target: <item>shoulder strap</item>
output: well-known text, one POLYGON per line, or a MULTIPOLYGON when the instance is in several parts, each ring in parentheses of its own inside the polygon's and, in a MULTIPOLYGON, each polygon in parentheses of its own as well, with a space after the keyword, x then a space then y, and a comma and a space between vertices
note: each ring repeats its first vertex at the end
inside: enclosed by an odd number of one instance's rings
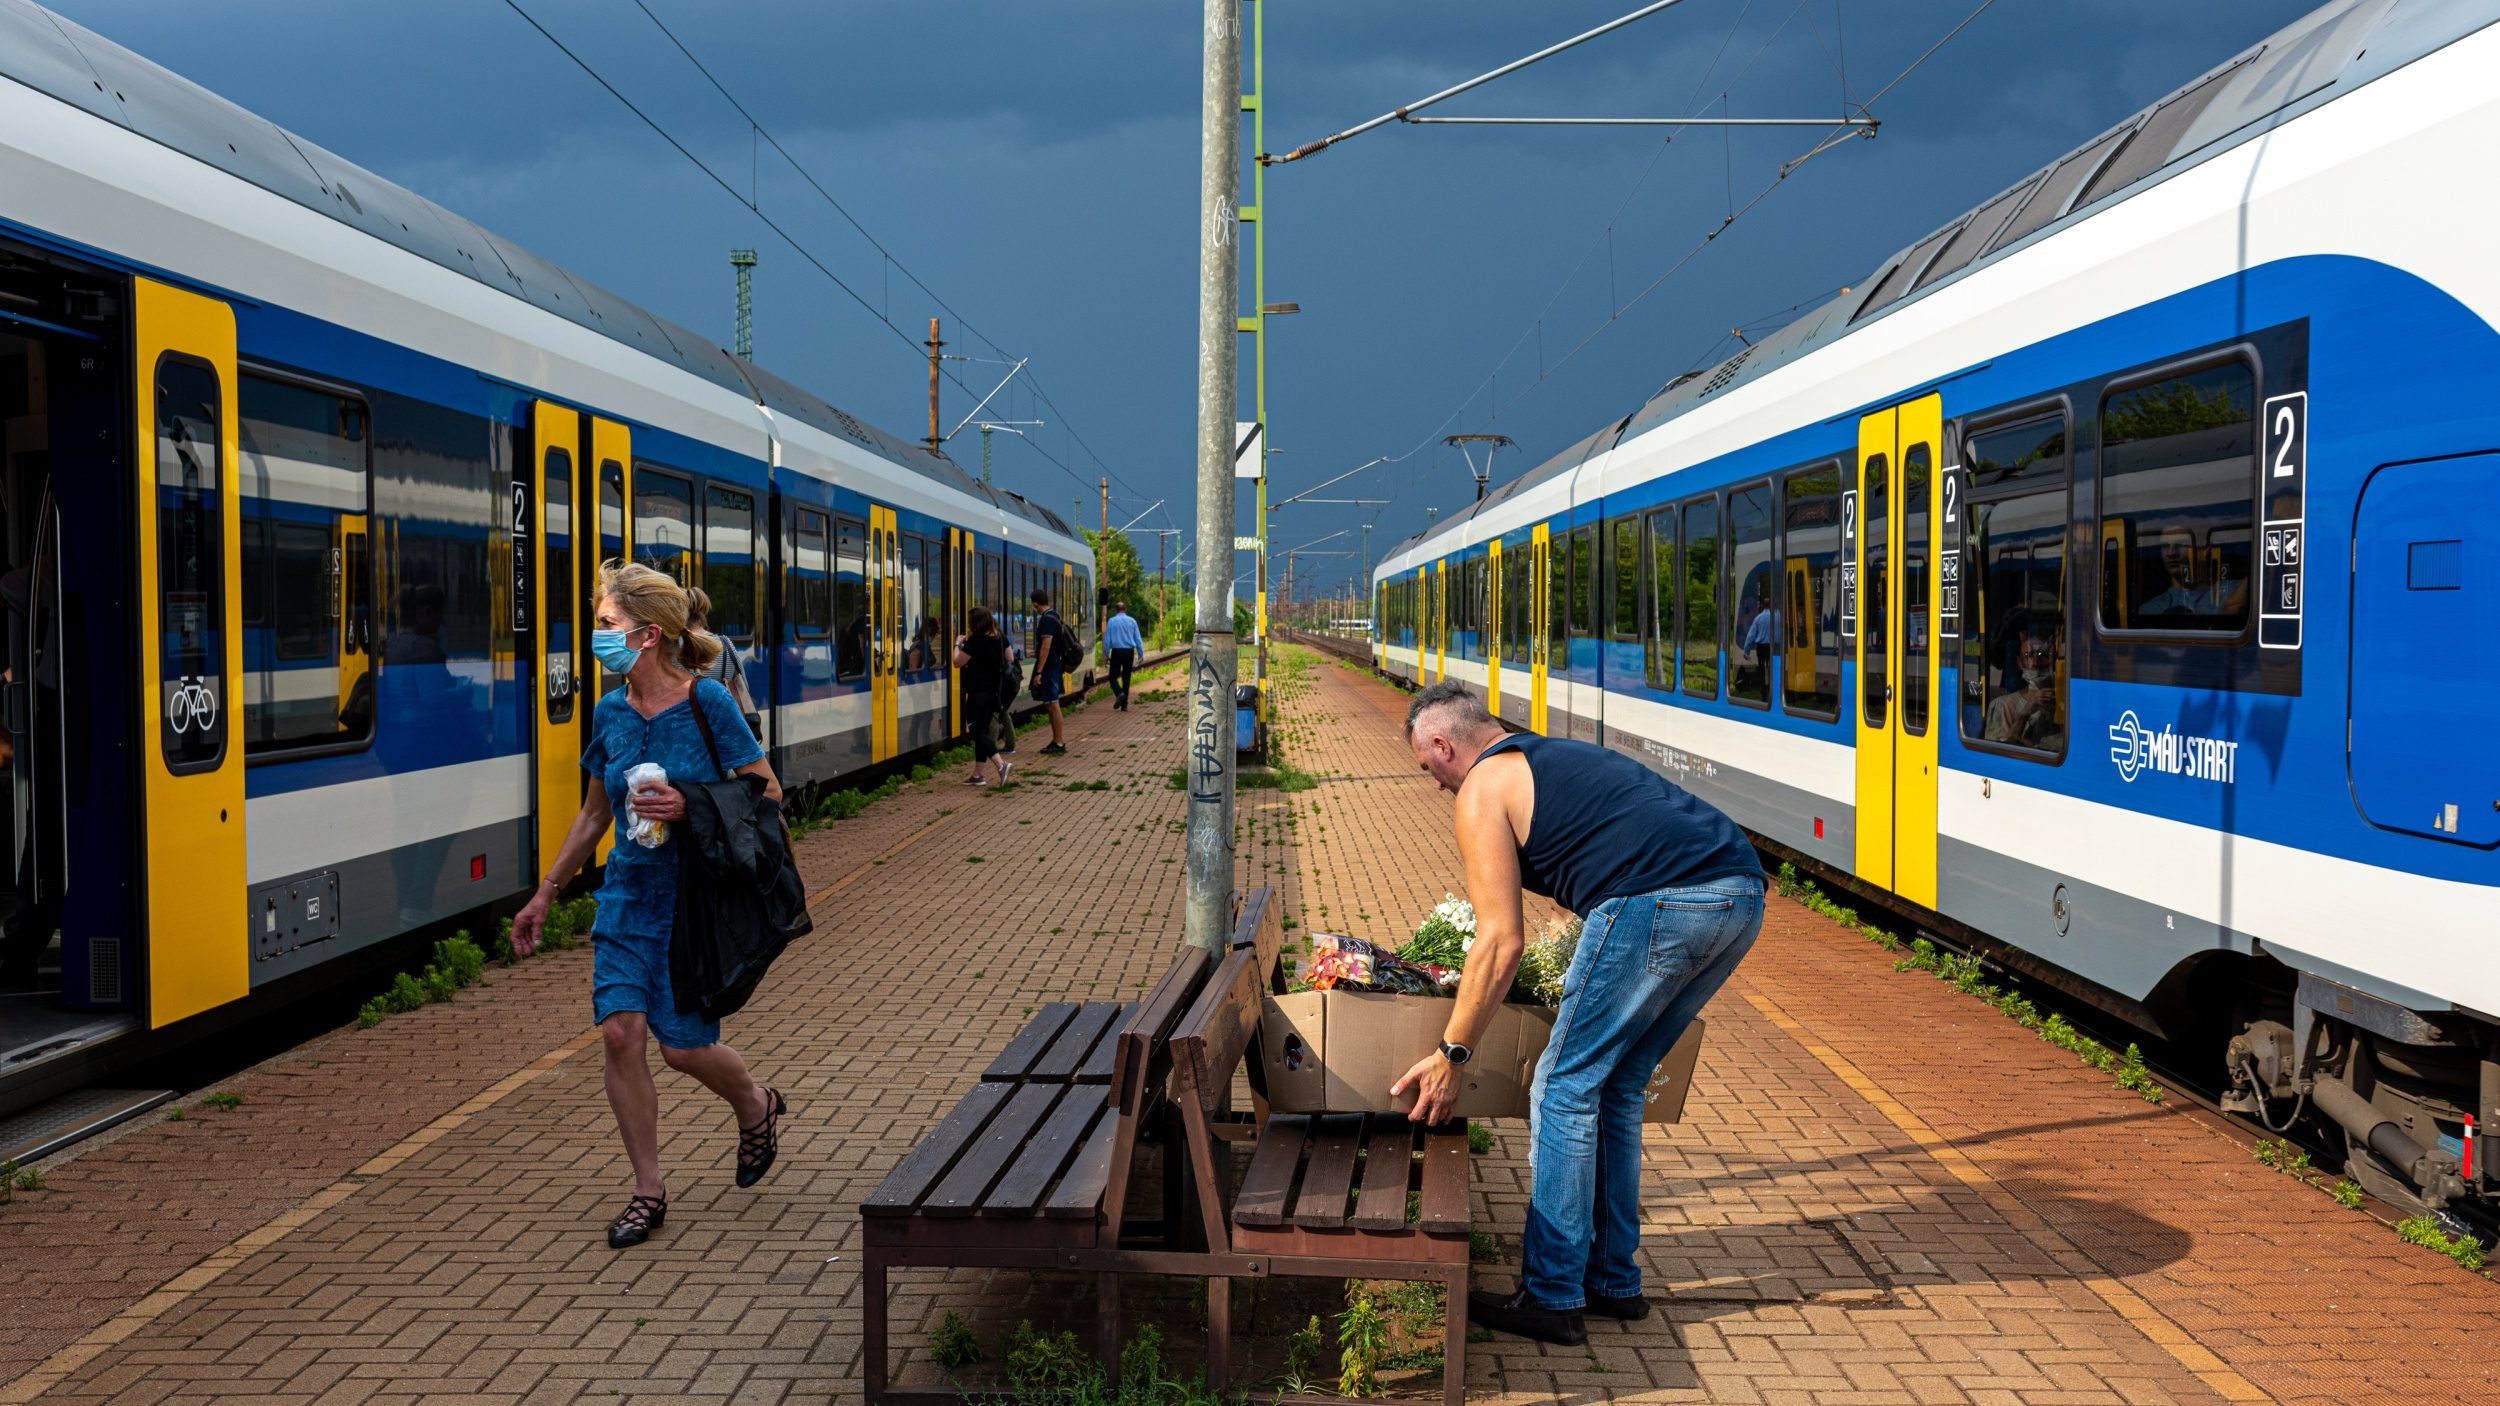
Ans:
POLYGON ((689 704, 715 767, 716 779, 722 781, 729 780, 729 772, 722 763, 713 732, 705 713, 705 704, 701 692, 705 683, 710 683, 726 692, 725 686, 707 677, 699 677, 690 692, 689 704))

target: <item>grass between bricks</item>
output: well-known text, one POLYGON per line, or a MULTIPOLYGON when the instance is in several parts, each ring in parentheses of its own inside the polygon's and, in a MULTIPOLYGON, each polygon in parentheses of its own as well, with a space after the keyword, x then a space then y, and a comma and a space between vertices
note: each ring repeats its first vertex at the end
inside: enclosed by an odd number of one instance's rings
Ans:
MULTIPOLYGON (((2161 1104, 2166 1094, 2146 1070, 2140 1048, 2131 1042, 2123 1053, 2114 1051, 2076 1030, 2063 1016, 2053 1013, 2043 1016, 2031 1000, 1986 981, 1983 961, 1942 951, 1924 937, 1908 944, 1908 955, 1895 958, 1895 971, 1922 971, 1991 1006, 2043 1040, 2074 1055, 2083 1062, 2112 1076, 2118 1085, 2151 1103, 2161 1104)), ((1860 933, 1886 952, 1899 953, 1904 946, 1896 935, 1862 919, 1857 910, 1835 902, 1810 881, 1801 877, 1793 863, 1781 863, 1775 879, 1777 890, 1818 914, 1860 933)))

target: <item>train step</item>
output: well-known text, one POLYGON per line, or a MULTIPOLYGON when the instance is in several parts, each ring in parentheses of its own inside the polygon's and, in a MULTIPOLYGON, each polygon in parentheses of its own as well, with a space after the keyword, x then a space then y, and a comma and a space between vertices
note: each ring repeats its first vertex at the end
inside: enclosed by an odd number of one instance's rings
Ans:
POLYGON ((29 1163, 107 1130, 175 1098, 172 1090, 85 1089, 60 1097, 0 1121, 0 1162, 29 1163))

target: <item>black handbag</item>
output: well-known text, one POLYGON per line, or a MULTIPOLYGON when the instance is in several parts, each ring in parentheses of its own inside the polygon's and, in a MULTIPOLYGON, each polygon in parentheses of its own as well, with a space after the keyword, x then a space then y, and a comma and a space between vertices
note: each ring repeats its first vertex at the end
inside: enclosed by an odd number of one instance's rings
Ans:
POLYGON ((669 963, 677 1011, 716 1022, 746 1004, 768 968, 792 940, 813 930, 780 803, 766 795, 763 778, 735 775, 725 767, 699 697, 689 700, 715 767, 717 781, 676 783, 687 803, 681 826, 677 902, 669 963))

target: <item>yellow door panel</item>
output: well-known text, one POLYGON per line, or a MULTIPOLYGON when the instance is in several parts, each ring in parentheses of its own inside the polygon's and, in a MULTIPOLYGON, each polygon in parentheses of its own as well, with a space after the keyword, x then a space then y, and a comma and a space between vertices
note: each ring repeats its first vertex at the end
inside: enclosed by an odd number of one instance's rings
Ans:
POLYGON ((136 557, 139 567, 144 896, 142 900, 150 1026, 160 1027, 244 996, 250 988, 244 750, 230 719, 242 677, 240 495, 237 477, 236 336, 232 310, 222 302, 140 278, 133 288, 137 467, 136 557))
POLYGON ((870 507, 868 585, 872 616, 869 658, 872 705, 872 761, 881 762, 891 759, 898 751, 898 692, 897 681, 900 587, 898 531, 894 509, 874 505, 870 507))
POLYGON ((531 546, 536 602, 533 622, 532 715, 536 872, 545 873, 582 803, 585 782, 580 770, 581 739, 586 723, 577 714, 582 641, 591 625, 582 615, 580 566, 585 524, 579 507, 576 453, 580 440, 580 416, 572 409, 542 401, 531 406, 535 462, 530 474, 531 546))
POLYGON ((1548 694, 1550 663, 1550 600, 1551 546, 1549 525, 1539 524, 1532 529, 1529 599, 1530 698, 1528 728, 1541 736, 1548 733, 1548 694))
POLYGON ((961 529, 950 526, 947 530, 947 543, 944 605, 948 618, 941 647, 948 671, 949 695, 947 736, 951 738, 962 733, 960 676, 952 667, 952 647, 954 640, 966 632, 962 621, 965 590, 962 559, 966 534, 961 529))
POLYGON ((1497 719, 1501 716, 1502 701, 1501 692, 1502 628, 1504 595, 1502 584, 1502 543, 1498 537, 1489 542, 1486 569, 1485 617, 1480 635, 1484 645, 1487 664, 1487 707, 1497 719))
POLYGON ((1856 575, 1858 583, 1856 654, 1858 716, 1856 724, 1855 873, 1866 881, 1889 888, 1893 880, 1894 688, 1897 643, 1892 625, 1896 583, 1891 563, 1898 413, 1889 409, 1861 418, 1856 491, 1856 575))
POLYGON ((1941 652, 1933 632, 1941 566, 1941 417, 1939 397, 1931 396, 1899 406, 1897 437, 1898 518, 1895 621, 1899 663, 1895 667, 1900 706, 1895 709, 1893 804, 1893 890, 1905 899, 1932 908, 1937 900, 1937 771, 1941 719, 1948 715, 1938 691, 1941 652))

